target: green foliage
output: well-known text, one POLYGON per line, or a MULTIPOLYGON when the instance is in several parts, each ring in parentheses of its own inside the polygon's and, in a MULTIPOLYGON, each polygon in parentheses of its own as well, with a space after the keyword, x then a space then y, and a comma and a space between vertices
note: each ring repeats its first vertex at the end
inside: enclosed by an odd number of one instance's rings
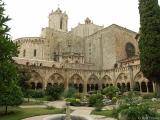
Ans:
POLYGON ((21 90, 16 84, 12 83, 12 85, 7 87, 7 89, 8 90, 4 91, 1 90, 0 93, 1 93, 3 94, 0 94, 0 106, 15 106, 21 104, 23 101, 22 97, 23 97, 21 90), (5 92, 3 93, 1 92, 5 92))
POLYGON ((140 104, 142 101, 142 97, 140 97, 140 96, 135 93, 137 92, 132 91, 128 92, 128 95, 127 96, 123 96, 123 100, 121 101, 125 104, 129 104, 131 105, 140 104))
POLYGON ((150 80, 154 80, 158 82, 160 82, 160 63, 159 65, 160 61, 160 8, 158 4, 158 0, 139 0, 139 4, 140 22, 140 34, 139 45, 140 53, 141 69, 142 73, 143 71, 144 76, 150 80))
POLYGON ((63 109, 59 109, 57 108, 53 109, 55 108, 50 109, 46 108, 9 108, 8 115, 1 115, 1 107, 0 110, 0 120, 20 120, 31 117, 36 116, 44 115, 53 114, 61 114, 65 113, 65 110, 63 109))
POLYGON ((30 89, 31 87, 28 83, 29 79, 30 81, 31 75, 28 69, 24 68, 20 68, 20 66, 18 70, 20 71, 18 71, 19 75, 19 84, 22 90, 24 97, 28 98, 28 103, 29 101, 30 96, 31 98, 31 90, 30 89))
POLYGON ((64 91, 64 87, 63 86, 54 84, 53 86, 49 86, 47 87, 45 92, 48 97, 48 100, 53 101, 51 100, 56 100, 60 99, 61 96, 64 91))
POLYGON ((156 98, 156 95, 154 94, 145 94, 147 95, 143 95, 143 99, 149 99, 156 98))
POLYGON ((113 111, 111 110, 100 110, 96 111, 98 110, 93 110, 91 114, 96 115, 100 115, 108 117, 113 117, 113 111))
POLYGON ((70 104, 70 105, 75 106, 80 106, 81 102, 80 99, 72 98, 67 98, 66 101, 71 103, 70 104))
POLYGON ((51 106, 47 106, 48 111, 49 110, 52 110, 57 109, 55 107, 51 106))
POLYGON ((73 87, 69 87, 67 91, 64 91, 63 96, 66 98, 72 98, 76 97, 77 90, 73 87))
MULTIPOLYGON (((141 104, 137 105, 130 105, 122 106, 117 110, 118 112, 116 113, 122 114, 120 115, 125 116, 126 120, 140 120, 150 118, 154 118, 156 117, 156 113, 154 111, 150 110, 147 104, 141 104)), ((117 115, 118 117, 118 114, 117 115)))
POLYGON ((152 108, 151 110, 151 103, 148 104, 147 102, 143 101, 142 97, 138 96, 136 95, 138 94, 134 94, 136 93, 132 91, 130 92, 129 92, 127 96, 124 96, 122 102, 118 108, 114 110, 113 111, 113 115, 121 120, 142 120, 142 118, 144 119, 148 119, 152 117, 152 118, 156 117, 157 114, 156 113, 152 108))
POLYGON ((111 86, 104 88, 102 92, 103 94, 107 96, 111 99, 114 97, 116 97, 116 96, 119 91, 118 87, 114 86, 111 86))
POLYGON ((31 75, 28 69, 23 68, 19 68, 19 76, 20 80, 19 81, 20 87, 21 87, 23 92, 24 92, 29 89, 30 89, 30 85, 29 87, 28 81, 30 80, 31 76, 31 75))
POLYGON ((6 22, 7 22, 10 20, 8 16, 5 16, 4 11, 5 13, 4 4, 1 0, 0 1, 0 38, 0 106, 5 106, 6 108, 6 114, 7 112, 7 107, 10 106, 18 105, 22 103, 22 93, 20 87, 18 87, 18 76, 17 69, 12 58, 13 56, 14 58, 17 54, 18 53, 16 44, 14 44, 7 32, 9 32, 10 28, 8 27, 6 22))
POLYGON ((29 90, 29 96, 33 98, 43 98, 45 95, 44 91, 42 90, 29 90))
POLYGON ((112 100, 112 102, 114 105, 117 101, 117 97, 113 97, 112 100))
POLYGON ((89 98, 89 106, 91 106, 95 107, 99 109, 103 106, 103 95, 99 93, 97 94, 92 94, 89 98))

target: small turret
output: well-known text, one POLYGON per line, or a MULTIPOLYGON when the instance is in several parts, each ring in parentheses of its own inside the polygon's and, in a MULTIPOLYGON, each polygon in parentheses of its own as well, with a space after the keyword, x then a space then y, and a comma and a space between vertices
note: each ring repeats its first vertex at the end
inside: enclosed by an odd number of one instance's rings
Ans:
POLYGON ((64 14, 60 8, 59 7, 56 11, 52 11, 49 15, 49 28, 50 28, 60 31, 67 32, 68 30, 68 16, 65 11, 64 14))
POLYGON ((85 24, 90 24, 91 22, 91 20, 87 17, 85 20, 85 24))

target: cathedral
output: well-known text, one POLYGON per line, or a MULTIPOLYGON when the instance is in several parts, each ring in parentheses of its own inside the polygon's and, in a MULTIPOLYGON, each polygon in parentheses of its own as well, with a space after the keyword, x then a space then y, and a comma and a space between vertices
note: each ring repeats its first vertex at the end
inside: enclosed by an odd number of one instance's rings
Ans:
POLYGON ((19 65, 29 69, 31 73, 31 80, 30 78, 29 83, 33 89, 45 89, 47 86, 55 84, 59 85, 63 85, 66 90, 72 85, 81 93, 86 93, 91 91, 100 90, 108 86, 116 86, 121 89, 125 89, 127 91, 133 90, 136 85, 136 89, 142 93, 151 93, 155 91, 155 83, 149 81, 145 78, 140 70, 140 65, 138 43, 138 34, 133 31, 115 24, 106 27, 94 24, 93 21, 88 18, 84 19, 84 23, 80 23, 74 28, 68 31, 68 15, 59 8, 57 10, 53 11, 49 14, 48 27, 42 28, 40 36, 36 37, 24 37, 14 40, 15 43, 19 45, 19 53, 18 57, 14 57, 15 62, 19 65))

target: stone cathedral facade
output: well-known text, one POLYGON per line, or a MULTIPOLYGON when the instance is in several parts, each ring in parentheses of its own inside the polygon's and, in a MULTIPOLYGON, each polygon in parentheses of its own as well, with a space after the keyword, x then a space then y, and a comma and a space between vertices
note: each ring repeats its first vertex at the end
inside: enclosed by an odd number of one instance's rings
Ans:
POLYGON ((19 56, 14 58, 17 64, 24 67, 28 68, 31 72, 32 75, 29 83, 33 89, 44 89, 48 86, 53 84, 64 85, 65 89, 72 85, 80 92, 86 93, 90 91, 99 90, 111 85, 117 86, 121 89, 125 89, 129 91, 131 89, 136 85, 138 91, 145 93, 154 92, 155 88, 153 83, 148 81, 143 75, 140 70, 139 52, 138 45, 138 40, 137 33, 123 27, 113 24, 107 27, 100 26, 95 24, 88 18, 86 18, 83 24, 79 23, 76 27, 68 31, 68 15, 64 12, 62 12, 59 7, 56 11, 52 11, 49 15, 48 27, 42 29, 41 33, 39 37, 24 37, 16 39, 15 41, 19 46, 19 56))

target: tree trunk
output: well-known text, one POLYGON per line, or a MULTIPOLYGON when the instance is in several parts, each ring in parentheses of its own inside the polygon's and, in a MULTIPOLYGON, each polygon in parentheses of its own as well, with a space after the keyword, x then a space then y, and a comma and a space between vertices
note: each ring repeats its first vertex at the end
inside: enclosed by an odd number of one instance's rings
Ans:
POLYGON ((5 114, 9 113, 8 112, 8 106, 6 104, 5 109, 5 114))
POLYGON ((160 82, 154 82, 156 83, 155 88, 156 91, 155 91, 158 98, 160 98, 160 82))

